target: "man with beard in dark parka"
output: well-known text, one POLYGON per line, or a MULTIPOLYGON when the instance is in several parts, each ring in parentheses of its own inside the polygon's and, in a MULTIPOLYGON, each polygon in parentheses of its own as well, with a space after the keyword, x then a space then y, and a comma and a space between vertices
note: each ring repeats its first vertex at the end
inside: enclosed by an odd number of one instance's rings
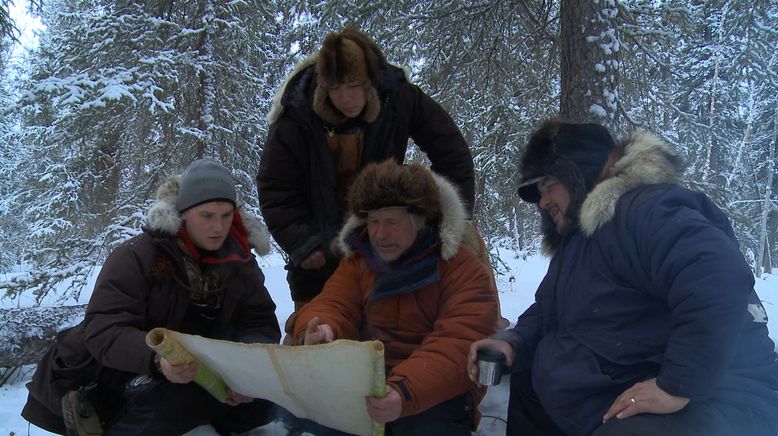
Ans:
POLYGON ((507 434, 530 435, 775 435, 778 430, 778 357, 767 330, 767 315, 754 289, 754 276, 740 251, 728 218, 706 195, 677 186, 683 171, 680 156, 659 138, 642 132, 616 145, 605 127, 594 124, 575 124, 555 119, 545 123, 533 134, 521 162, 520 198, 538 205, 542 219, 544 249, 552 256, 549 268, 536 293, 535 302, 519 318, 515 327, 472 345, 468 359, 471 379, 477 377, 476 352, 484 347, 504 352, 511 376, 507 434))

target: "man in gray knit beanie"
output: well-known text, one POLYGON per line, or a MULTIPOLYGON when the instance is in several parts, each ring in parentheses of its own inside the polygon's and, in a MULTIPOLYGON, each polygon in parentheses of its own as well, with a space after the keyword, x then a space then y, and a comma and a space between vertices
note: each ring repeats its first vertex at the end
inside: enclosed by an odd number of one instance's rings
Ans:
POLYGON ((202 425, 210 425, 220 434, 244 433, 273 420, 275 405, 229 389, 222 398, 217 399, 193 381, 198 372, 197 362, 177 364, 156 353, 146 345, 145 338, 150 328, 161 327, 213 339, 246 342, 279 343, 280 332, 273 301, 264 284, 264 277, 252 252, 252 245, 261 256, 268 246, 267 235, 257 217, 237 208, 236 184, 227 168, 210 159, 200 159, 191 163, 182 174, 173 176, 162 183, 147 214, 143 232, 116 248, 105 262, 95 283, 84 319, 80 324, 60 334, 41 360, 29 386, 29 396, 21 415, 37 426, 58 434, 129 434, 180 435, 202 425))

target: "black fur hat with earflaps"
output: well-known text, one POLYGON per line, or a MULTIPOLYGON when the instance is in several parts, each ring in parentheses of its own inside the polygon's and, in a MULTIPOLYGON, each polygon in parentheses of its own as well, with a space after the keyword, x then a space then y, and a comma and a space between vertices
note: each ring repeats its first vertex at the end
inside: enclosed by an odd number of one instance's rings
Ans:
POLYGON ((594 186, 607 161, 609 155, 615 144, 608 130, 601 125, 590 123, 573 123, 558 119, 550 119, 534 132, 522 157, 520 170, 522 176, 518 192, 521 198, 532 203, 538 203, 540 199, 537 184, 543 177, 552 176, 558 179, 570 190, 571 198, 582 201, 594 186))
MULTIPOLYGON (((608 130, 601 125, 590 123, 583 124, 573 123, 560 119, 552 119, 547 121, 533 133, 521 160, 520 169, 522 177, 517 192, 522 199, 531 203, 540 203, 540 195, 537 184, 545 177, 553 176, 566 186, 569 192, 570 200, 565 214, 571 222, 570 228, 577 227, 580 209, 587 195, 594 187, 607 162, 609 155, 615 144, 608 130)), ((558 232, 555 224, 549 214, 541 210, 541 227, 544 237, 543 245, 546 252, 551 252, 560 244, 562 236, 558 232)))

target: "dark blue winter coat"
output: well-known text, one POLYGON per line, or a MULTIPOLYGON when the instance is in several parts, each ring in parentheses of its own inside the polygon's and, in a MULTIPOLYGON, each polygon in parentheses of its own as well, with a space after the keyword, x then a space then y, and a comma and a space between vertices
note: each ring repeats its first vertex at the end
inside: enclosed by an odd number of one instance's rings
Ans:
POLYGON ((675 174, 659 156, 667 151, 661 141, 644 136, 629 145, 625 157, 617 163, 619 175, 600 183, 587 197, 581 209, 580 227, 564 237, 556 247, 547 273, 536 292, 536 301, 519 319, 514 329, 499 336, 513 344, 517 357, 513 370, 531 368, 533 385, 544 408, 561 429, 571 435, 588 435, 594 430, 616 397, 635 383, 656 377, 657 385, 669 394, 699 401, 730 403, 746 407, 772 420, 778 420, 778 362, 773 343, 768 336, 766 313, 753 289, 754 277, 741 253, 726 215, 704 194, 659 182, 673 182, 675 174))

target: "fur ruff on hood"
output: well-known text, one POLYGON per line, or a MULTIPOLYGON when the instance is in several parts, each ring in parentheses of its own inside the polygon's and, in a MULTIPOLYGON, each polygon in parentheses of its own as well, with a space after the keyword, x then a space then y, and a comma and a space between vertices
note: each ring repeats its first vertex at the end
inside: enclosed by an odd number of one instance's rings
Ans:
MULTIPOLYGON (((441 255, 444 260, 448 261, 456 255, 464 238, 467 224, 467 214, 461 197, 454 185, 441 176, 431 172, 433 178, 439 190, 439 202, 441 214, 439 225, 439 234, 441 241, 441 255)), ((366 225, 366 219, 354 215, 350 215, 341 229, 334 243, 336 249, 346 257, 350 256, 353 252, 351 245, 346 241, 347 237, 359 227, 366 225)))
MULTIPOLYGON (((158 231, 170 235, 176 235, 181 227, 183 220, 176 206, 180 182, 180 175, 176 175, 164 182, 157 190, 156 199, 147 213, 146 220, 149 230, 158 231)), ((238 200, 238 209, 247 232, 250 246, 254 248, 258 255, 264 256, 270 252, 269 236, 266 227, 258 218, 247 211, 238 200)))
POLYGON ((271 109, 266 117, 267 124, 270 125, 279 119, 283 113, 284 106, 283 101, 284 95, 286 94, 288 86, 292 80, 308 67, 314 65, 317 59, 317 55, 315 54, 309 56, 296 64, 292 72, 287 77, 281 86, 277 91, 273 99, 271 109))
MULTIPOLYGON (((678 184, 684 168, 683 161, 680 154, 655 135, 645 132, 639 132, 626 140, 625 154, 609 168, 605 179, 596 185, 586 197, 582 205, 579 218, 580 229, 585 236, 589 237, 599 228, 613 219, 617 202, 624 193, 640 186, 659 183, 678 184)), ((557 247, 549 245, 550 235, 544 235, 544 250, 549 253, 554 253, 557 247)))

